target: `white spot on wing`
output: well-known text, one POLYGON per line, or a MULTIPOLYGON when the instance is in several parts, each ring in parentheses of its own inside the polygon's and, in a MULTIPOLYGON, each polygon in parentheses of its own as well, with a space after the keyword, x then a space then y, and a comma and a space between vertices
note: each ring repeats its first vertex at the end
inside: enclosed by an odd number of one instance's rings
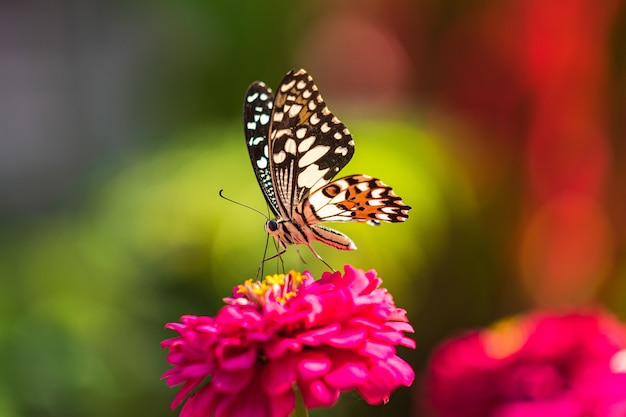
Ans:
POLYGON ((297 104, 293 104, 289 110, 289 117, 293 118, 294 117, 299 114, 300 110, 302 109, 302 105, 297 104))
POLYGON ((348 148, 346 147, 342 147, 340 146, 335 149, 334 153, 339 154, 343 156, 347 155, 348 151, 348 148))
POLYGON ((340 132, 335 132, 335 134, 333 135, 336 140, 340 140, 343 136, 340 132))
POLYGON ((255 130, 257 125, 256 124, 255 122, 248 122, 247 125, 247 129, 250 130, 255 130))
POLYGON ((269 122, 270 118, 268 114, 261 114, 259 120, 259 121, 262 125, 266 125, 269 122))
POLYGON ((338 216, 341 218, 350 218, 349 214, 344 212, 346 211, 333 204, 328 204, 320 207, 316 212, 317 216, 321 218, 326 219, 336 216, 338 216))
POLYGON ((268 164, 268 162, 267 158, 263 157, 262 157, 257 160, 257 167, 261 169, 263 169, 267 168, 268 164))
POLYGON ((300 80, 297 85, 296 88, 299 90, 303 90, 306 86, 306 82, 304 80, 300 80))
POLYGON ((315 113, 311 115, 309 119, 310 124, 315 125, 319 123, 320 121, 320 119, 316 113, 315 113))
POLYGON ((285 92, 291 89, 295 84, 296 80, 294 79, 287 83, 280 86, 280 90, 283 92, 285 92))
POLYGON ((297 146, 295 140, 291 138, 288 138, 285 143, 284 149, 285 151, 286 152, 291 154, 294 155, 296 154, 297 146))
POLYGON ((298 176, 298 186, 300 187, 313 188, 316 184, 329 170, 328 168, 320 170, 318 166, 319 165, 311 164, 301 172, 298 176))
POLYGON ((273 121, 276 122, 280 122, 283 120, 284 114, 283 112, 277 112, 273 113, 273 121))
POLYGON ((305 127, 301 128, 296 131, 296 137, 299 139, 303 139, 307 132, 307 128, 305 127))
POLYGON ((302 156, 298 162, 298 167, 303 167, 313 163, 318 160, 326 154, 330 150, 329 146, 318 145, 307 152, 302 156))
POLYGON ((259 137, 251 138, 249 142, 250 146, 257 145, 263 141, 264 141, 264 137, 260 136, 259 137))
POLYGON ((260 98, 262 101, 266 101, 268 99, 268 95, 266 93, 262 93, 260 96, 260 98))
POLYGON ((250 103, 251 103, 256 100, 259 94, 256 91, 255 93, 247 97, 247 101, 250 103))
POLYGON ((316 137, 312 136, 302 140, 298 146, 298 151, 301 152, 305 152, 309 150, 311 146, 315 141, 316 137))
POLYGON ((320 128, 320 129, 322 132, 323 133, 327 133, 331 129, 327 122, 325 122, 320 128))
POLYGON ((375 188, 377 189, 372 189, 371 192, 372 198, 377 199, 378 199, 382 198, 382 194, 384 190, 385 189, 379 188, 375 188))
POLYGON ((274 163, 279 164, 286 160, 286 155, 285 151, 281 151, 273 155, 273 157, 274 163))

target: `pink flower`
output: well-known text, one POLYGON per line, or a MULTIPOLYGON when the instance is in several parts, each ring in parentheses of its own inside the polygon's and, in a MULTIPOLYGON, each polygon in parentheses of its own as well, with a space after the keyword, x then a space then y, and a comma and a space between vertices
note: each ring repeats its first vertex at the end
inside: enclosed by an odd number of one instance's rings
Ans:
POLYGON ((502 321, 488 329, 470 333, 446 343, 437 350, 431 360, 427 385, 428 401, 440 417, 517 417, 527 416, 550 417, 626 417, 626 327, 611 316, 601 311, 587 311, 564 315, 536 312, 502 321))
POLYGON ((233 290, 234 297, 224 299, 226 305, 213 317, 183 316, 180 323, 170 323, 166 327, 178 332, 179 336, 162 342, 162 346, 169 349, 168 362, 175 366, 163 375, 169 386, 184 384, 173 401, 172 409, 188 397, 181 411, 181 417, 229 416, 274 417, 288 416, 295 408, 294 387, 299 390, 307 408, 330 406, 336 402, 341 391, 355 389, 370 405, 387 401, 392 391, 402 385, 410 386, 415 376, 410 366, 396 355, 396 345, 415 348, 415 343, 403 334, 414 330, 407 320, 405 311, 395 307, 392 296, 380 285, 382 281, 373 270, 365 272, 346 265, 345 272, 326 273, 316 282, 309 273, 268 276, 263 282, 248 281, 233 290))

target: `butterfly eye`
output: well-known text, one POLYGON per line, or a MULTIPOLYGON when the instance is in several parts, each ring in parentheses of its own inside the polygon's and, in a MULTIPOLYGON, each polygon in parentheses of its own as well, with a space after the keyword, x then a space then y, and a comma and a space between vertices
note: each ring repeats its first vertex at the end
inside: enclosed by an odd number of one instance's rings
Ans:
POLYGON ((274 232, 278 230, 278 225, 276 221, 277 220, 269 220, 265 225, 265 230, 268 232, 274 232))

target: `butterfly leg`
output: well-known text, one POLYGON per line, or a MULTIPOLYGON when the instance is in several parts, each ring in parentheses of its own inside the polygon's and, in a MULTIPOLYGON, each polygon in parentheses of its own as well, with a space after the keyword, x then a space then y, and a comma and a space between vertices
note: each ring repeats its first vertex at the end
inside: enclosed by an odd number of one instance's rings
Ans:
MULTIPOLYGON (((286 252, 286 248, 282 248, 278 253, 262 260, 257 270, 256 278, 257 277, 258 278, 260 273, 262 275, 264 270, 264 266, 265 262, 269 261, 276 258, 282 265, 283 272, 284 274, 284 264, 281 255, 282 255, 286 252)), ((277 266, 277 271, 278 269, 278 264, 277 266)))
POLYGON ((307 243, 307 245, 313 254, 322 262, 333 272, 337 271, 321 257, 314 249, 310 243, 307 243))
POLYGON ((302 263, 306 265, 307 264, 306 260, 305 260, 300 252, 298 247, 296 247, 296 251, 299 257, 302 262, 302 263))

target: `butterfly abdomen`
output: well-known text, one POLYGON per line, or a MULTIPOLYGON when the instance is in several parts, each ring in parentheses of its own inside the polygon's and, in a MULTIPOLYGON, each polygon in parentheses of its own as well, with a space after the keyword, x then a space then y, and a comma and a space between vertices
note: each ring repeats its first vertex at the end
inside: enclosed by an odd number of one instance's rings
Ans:
POLYGON ((342 233, 333 229, 319 225, 310 226, 304 223, 291 220, 279 219, 281 220, 271 220, 266 223, 265 228, 266 232, 277 239, 283 247, 290 245, 297 245, 299 244, 310 245, 312 241, 318 241, 341 250, 356 250, 357 248, 353 241, 349 237, 342 233))

